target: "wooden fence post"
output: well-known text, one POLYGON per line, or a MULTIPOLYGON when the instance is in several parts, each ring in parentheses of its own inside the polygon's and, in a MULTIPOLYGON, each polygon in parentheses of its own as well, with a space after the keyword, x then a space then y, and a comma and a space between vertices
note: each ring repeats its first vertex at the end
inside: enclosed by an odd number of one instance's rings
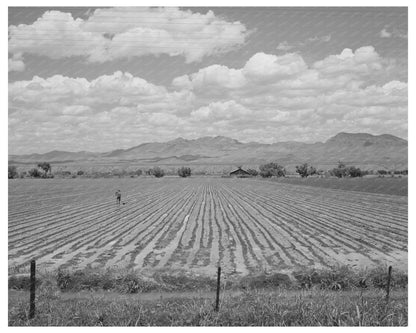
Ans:
POLYGON ((216 298, 216 302, 215 311, 218 312, 219 310, 219 306, 220 288, 220 280, 221 272, 221 268, 219 265, 217 273, 217 283, 216 298))
POLYGON ((392 266, 389 266, 388 271, 388 276, 386 290, 386 300, 388 303, 389 298, 390 288, 391 278, 392 270, 392 266))
POLYGON ((30 265, 30 300, 29 319, 30 319, 34 318, 35 314, 35 300, 36 280, 36 264, 35 260, 31 260, 30 265))

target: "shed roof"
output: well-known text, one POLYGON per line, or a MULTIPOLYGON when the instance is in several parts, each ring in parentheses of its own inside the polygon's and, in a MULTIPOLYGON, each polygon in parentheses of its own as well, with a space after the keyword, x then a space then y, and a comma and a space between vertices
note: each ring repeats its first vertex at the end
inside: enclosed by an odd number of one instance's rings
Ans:
POLYGON ((249 175, 249 173, 241 168, 240 166, 239 168, 231 172, 230 171, 230 175, 235 174, 245 174, 249 175))

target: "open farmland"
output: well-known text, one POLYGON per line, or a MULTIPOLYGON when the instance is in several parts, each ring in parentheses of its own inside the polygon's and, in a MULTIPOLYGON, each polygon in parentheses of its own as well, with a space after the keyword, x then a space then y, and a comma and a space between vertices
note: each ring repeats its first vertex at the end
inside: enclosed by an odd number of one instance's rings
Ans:
POLYGON ((9 268, 25 264, 31 259, 37 259, 38 267, 49 270, 61 268, 75 269, 90 267, 102 268, 115 266, 149 270, 166 269, 183 269, 203 274, 213 274, 219 262, 226 272, 245 274, 262 270, 285 272, 306 267, 323 268, 343 264, 359 267, 393 264, 397 268, 407 271, 407 197, 311 187, 246 179, 226 179, 207 177, 182 179, 177 177, 157 179, 142 177, 131 179, 77 179, 15 180, 9 181, 9 222, 8 226, 9 246, 9 268), (116 205, 114 193, 119 188, 123 194, 121 207, 116 205))

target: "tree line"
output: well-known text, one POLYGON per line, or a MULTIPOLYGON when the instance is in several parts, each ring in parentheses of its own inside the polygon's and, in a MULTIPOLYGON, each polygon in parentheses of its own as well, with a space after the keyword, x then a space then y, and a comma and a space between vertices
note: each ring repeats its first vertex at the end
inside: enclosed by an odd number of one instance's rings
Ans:
MULTIPOLYGON (((18 172, 16 166, 9 165, 8 170, 8 179, 21 178, 54 178, 55 175, 59 177, 68 178, 84 177, 103 178, 118 177, 137 177, 143 174, 160 178, 168 174, 173 175, 172 171, 168 172, 158 166, 145 170, 139 169, 130 171, 122 170, 114 170, 111 172, 102 172, 96 171, 91 174, 86 174, 82 169, 75 172, 57 170, 53 175, 51 163, 47 162, 40 162, 33 168, 27 171, 18 172)), ((313 166, 307 163, 300 164, 295 167, 295 171, 300 177, 305 178, 315 175, 323 176, 325 174, 339 178, 343 178, 348 177, 352 178, 359 177, 374 173, 352 166, 348 166, 339 160, 337 167, 326 171, 322 170, 318 170, 313 166)), ((255 169, 247 169, 248 177, 255 177, 260 176, 264 178, 279 177, 285 177, 287 174, 286 169, 281 165, 275 162, 270 162, 259 166, 259 170, 255 169)), ((391 171, 383 170, 377 170, 376 173, 379 177, 383 177, 387 175, 408 175, 408 169, 391 171)), ((193 174, 190 167, 182 166, 175 171, 178 176, 184 178, 189 177, 193 174)))
MULTIPOLYGON (((139 169, 131 171, 122 170, 118 170, 110 172, 102 172, 96 171, 87 175, 82 169, 75 172, 57 170, 53 175, 51 164, 47 162, 41 162, 36 165, 36 167, 26 171, 18 172, 16 166, 12 165, 8 165, 8 179, 25 178, 54 178, 56 176, 64 178, 74 178, 83 176, 88 177, 107 178, 116 176, 120 177, 124 177, 128 176, 133 177, 140 176, 143 174, 160 178, 166 175, 166 171, 157 166, 146 170, 139 169)), ((184 178, 191 176, 192 172, 191 168, 182 166, 184 167, 177 169, 177 175, 184 178)))

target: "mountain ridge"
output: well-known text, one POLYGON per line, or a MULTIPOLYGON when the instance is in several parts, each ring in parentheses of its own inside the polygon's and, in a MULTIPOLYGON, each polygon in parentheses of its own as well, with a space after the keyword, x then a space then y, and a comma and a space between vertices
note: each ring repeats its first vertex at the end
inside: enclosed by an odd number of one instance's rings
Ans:
POLYGON ((349 133, 341 132, 323 142, 308 143, 295 141, 278 142, 269 144, 254 142, 243 143, 235 139, 223 136, 207 137, 207 136, 195 139, 185 139, 181 137, 165 142, 147 142, 125 149, 117 149, 102 153, 91 152, 87 151, 71 152, 56 150, 42 154, 9 155, 9 162, 18 163, 38 162, 40 161, 57 162, 105 161, 109 162, 126 161, 134 161, 138 163, 148 164, 165 162, 172 164, 190 163, 209 164, 259 164, 274 160, 286 165, 291 165, 306 162, 318 165, 335 163, 339 160, 357 162, 364 164, 369 164, 379 167, 385 167, 407 166, 407 157, 408 141, 390 134, 373 135, 368 133, 349 133))

